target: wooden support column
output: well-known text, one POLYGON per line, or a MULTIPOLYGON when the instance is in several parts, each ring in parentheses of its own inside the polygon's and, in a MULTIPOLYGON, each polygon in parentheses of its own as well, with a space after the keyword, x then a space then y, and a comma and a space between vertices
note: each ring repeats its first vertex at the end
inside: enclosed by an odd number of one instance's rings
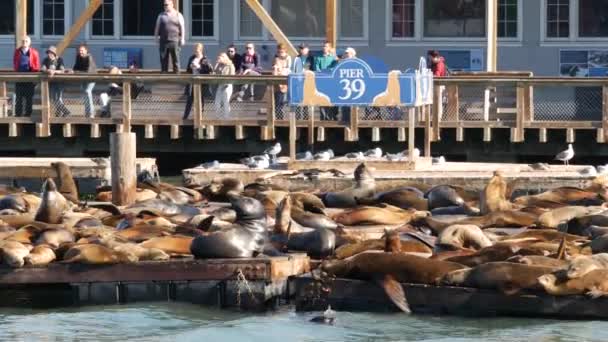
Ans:
POLYGON ((602 96, 603 100, 602 109, 603 117, 602 122, 602 126, 604 137, 604 141, 608 143, 608 86, 603 86, 602 89, 602 96))
POLYGON ((57 45, 57 55, 61 56, 65 50, 73 41, 78 35, 84 26, 91 18, 103 2, 103 0, 90 0, 89 4, 85 10, 81 14, 64 37, 62 41, 57 45))
POLYGON ((416 122, 415 118, 416 114, 416 108, 411 106, 408 110, 408 146, 408 158, 409 162, 414 161, 415 137, 415 128, 416 122))
POLYGON ((297 56, 297 52, 296 48, 292 45, 290 41, 274 21, 263 6, 258 0, 245 0, 251 9, 256 15, 260 20, 264 26, 272 35, 277 42, 285 45, 288 54, 293 57, 297 56))
POLYGON ((424 151, 425 157, 430 158, 431 156, 431 145, 433 132, 431 130, 431 122, 430 107, 427 105, 423 105, 421 108, 425 121, 425 142, 424 151))
POLYGON ((136 133, 126 132, 118 133, 111 133, 110 137, 111 159, 112 195, 112 202, 118 206, 124 206, 134 204, 136 197, 136 187, 137 183, 136 164, 136 133))
POLYGON ((527 105, 525 99, 525 86, 522 84, 517 84, 516 97, 517 106, 516 121, 515 133, 512 142, 524 142, 524 122, 527 115, 527 105))
POLYGON ((314 107, 308 107, 308 116, 309 114, 308 123, 308 144, 310 149, 314 151, 315 137, 315 124, 314 107))
POLYGON ((50 126, 51 110, 50 96, 49 89, 49 82, 45 80, 41 82, 41 116, 40 131, 36 132, 38 137, 49 137, 51 134, 50 126))
POLYGON ((123 92, 122 101, 124 121, 123 122, 123 132, 131 132, 131 120, 132 116, 131 99, 131 84, 128 82, 123 82, 123 92))
POLYGON ((193 116, 193 126, 195 131, 203 127, 203 101, 201 89, 202 89, 202 85, 198 83, 193 85, 192 90, 193 88, 193 107, 194 111, 193 116))
POLYGON ((275 90, 275 86, 270 86, 266 88, 269 95, 267 113, 267 133, 268 140, 275 140, 275 129, 276 113, 275 108, 276 110, 275 95, 274 97, 275 90))
POLYGON ((15 44, 16 48, 20 47, 22 38, 27 35, 27 19, 28 13, 27 0, 16 0, 15 3, 16 8, 15 9, 16 16, 15 19, 15 44))
MULTIPOLYGON (((3 82, 0 82, 0 98, 5 99, 8 97, 7 84, 5 81, 1 81, 3 82)), ((8 115, 8 105, 6 101, 3 101, 2 104, 1 113, 0 117, 7 117, 8 115)))
POLYGON ((337 0, 326 0, 326 41, 330 42, 335 49, 337 45, 338 26, 337 23, 337 0))
POLYGON ((289 145, 290 161, 294 162, 295 160, 296 162, 296 150, 297 130, 295 113, 291 112, 289 114, 289 145))
POLYGON ((434 94, 433 94, 432 117, 432 128, 433 132, 432 137, 432 141, 436 142, 440 140, 440 120, 443 116, 443 103, 442 98, 443 98, 442 94, 443 86, 434 86, 433 90, 434 94))
POLYGON ((352 142, 360 140, 359 139, 359 108, 357 107, 351 107, 351 112, 350 125, 347 129, 347 140, 352 142))

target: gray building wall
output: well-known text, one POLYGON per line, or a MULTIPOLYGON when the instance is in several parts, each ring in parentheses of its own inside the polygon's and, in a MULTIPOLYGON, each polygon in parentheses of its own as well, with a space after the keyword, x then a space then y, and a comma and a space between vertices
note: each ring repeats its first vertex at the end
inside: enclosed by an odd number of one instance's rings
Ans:
MULTIPOLYGON (((498 66, 500 70, 531 70, 537 75, 559 75, 559 49, 575 49, 580 47, 585 49, 605 47, 605 42, 581 42, 576 40, 561 42, 546 42, 541 37, 541 26, 546 24, 541 22, 544 0, 520 0, 520 21, 520 37, 512 41, 499 41, 498 66)), ((468 49, 483 49, 483 55, 485 60, 485 40, 464 41, 455 39, 435 40, 421 38, 413 41, 393 41, 389 36, 387 21, 391 19, 388 9, 391 0, 367 0, 368 32, 368 39, 363 41, 340 41, 341 48, 351 45, 357 49, 359 55, 373 55, 382 59, 392 68, 403 69, 416 66, 420 56, 424 56, 429 49, 449 50, 468 49)), ((143 49, 143 68, 159 68, 158 51, 153 39, 131 39, 109 40, 87 39, 88 26, 80 34, 72 46, 65 53, 64 59, 69 66, 73 64, 76 44, 86 42, 99 65, 103 64, 103 47, 138 47, 143 49)), ((218 40, 201 41, 206 44, 206 52, 212 59, 230 43, 235 42, 241 47, 245 42, 236 41, 235 13, 238 0, 219 0, 218 31, 218 40)), ((6 52, 0 55, 0 67, 10 69, 14 39, 10 37, 0 38, 0 48, 6 52)), ((258 53, 261 53, 266 66, 270 65, 271 56, 275 50, 275 43, 270 36, 269 40, 256 42, 258 53)), ((69 22, 74 23, 89 2, 82 0, 68 0, 70 18, 69 22)), ((33 37, 33 45, 43 51, 49 44, 57 44, 60 39, 48 39, 38 35, 33 37)), ((184 66, 194 43, 199 40, 188 40, 182 54, 182 66, 184 66)), ((312 49, 320 49, 322 40, 311 41, 312 49)), ((182 0, 185 6, 190 5, 190 0, 182 0)))

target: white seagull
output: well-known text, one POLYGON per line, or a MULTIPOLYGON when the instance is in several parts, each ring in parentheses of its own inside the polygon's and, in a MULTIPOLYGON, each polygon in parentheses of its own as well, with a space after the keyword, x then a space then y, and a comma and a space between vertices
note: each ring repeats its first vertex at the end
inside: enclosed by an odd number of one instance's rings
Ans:
POLYGON ((267 154, 271 156, 272 157, 272 161, 274 164, 276 160, 276 156, 280 154, 282 150, 281 145, 278 141, 276 144, 269 148, 264 151, 264 154, 267 154))
POLYGON ((572 144, 568 144, 568 149, 564 151, 561 152, 555 156, 555 160, 563 161, 565 165, 569 165, 569 161, 574 157, 575 153, 573 149, 572 144))
POLYGON ((366 153, 365 151, 365 155, 366 157, 377 158, 382 158, 383 152, 381 148, 377 147, 376 148, 369 150, 366 153))
POLYGON ((333 156, 333 151, 329 150, 324 150, 326 151, 322 151, 314 155, 314 158, 315 160, 326 161, 330 160, 333 156))
POLYGON ((365 158, 365 154, 364 156, 363 152, 350 152, 345 155, 345 158, 350 159, 364 160, 365 158))
POLYGON ((212 169, 216 168, 220 166, 220 162, 216 160, 213 161, 204 163, 199 165, 198 168, 211 169, 212 169))
POLYGON ((296 154, 296 160, 300 160, 305 161, 313 160, 313 155, 311 151, 307 151, 305 152, 296 154))

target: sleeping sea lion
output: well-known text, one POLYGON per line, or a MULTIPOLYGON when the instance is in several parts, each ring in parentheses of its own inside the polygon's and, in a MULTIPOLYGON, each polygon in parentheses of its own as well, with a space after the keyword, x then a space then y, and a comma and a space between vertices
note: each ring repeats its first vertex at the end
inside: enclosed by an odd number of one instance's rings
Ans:
POLYGON ((585 216, 597 213, 600 213, 606 209, 598 207, 570 206, 554 209, 540 215, 536 223, 539 227, 551 229, 559 229, 561 226, 565 226, 569 221, 579 217, 585 216))
POLYGON ((401 188, 383 192, 378 194, 371 198, 357 198, 357 204, 362 205, 374 205, 384 203, 404 209, 413 208, 417 210, 424 211, 428 211, 428 200, 424 198, 424 193, 418 189, 413 187, 404 187, 401 188))
POLYGON ((465 190, 463 189, 448 185, 439 185, 432 188, 424 194, 428 201, 428 206, 429 210, 445 207, 459 206, 463 206, 466 202, 462 195, 465 190))
POLYGON ((567 277, 570 279, 579 278, 592 271, 596 269, 608 269, 608 253, 601 253, 588 256, 578 256, 570 260, 567 270, 567 277))
POLYGON ((531 196, 522 196, 515 199, 513 203, 524 206, 536 206, 544 201, 561 203, 573 206, 579 205, 584 206, 601 205, 605 200, 595 192, 572 187, 562 187, 556 189, 550 190, 540 194, 531 196))
POLYGON ((372 170, 363 163, 355 169, 354 173, 355 185, 351 188, 336 192, 330 192, 320 195, 326 207, 341 208, 350 208, 357 205, 357 199, 367 198, 374 195, 376 186, 372 170))
POLYGON ((543 255, 543 251, 539 250, 527 249, 515 244, 497 244, 482 249, 472 254, 455 256, 445 259, 445 260, 472 267, 491 262, 497 262, 504 261, 511 257, 518 255, 543 255))
POLYGON ((156 249, 161 250, 171 255, 187 255, 191 254, 191 250, 190 250, 192 242, 194 239, 193 237, 179 236, 167 236, 163 237, 152 238, 139 244, 139 246, 149 249, 156 249))
POLYGON ((56 248, 63 243, 75 241, 75 237, 72 231, 65 229, 47 229, 38 236, 34 242, 36 246, 40 245, 44 245, 48 246, 52 248, 56 248))
MULTIPOLYGON (((386 239, 374 239, 353 243, 345 244, 336 249, 335 254, 336 259, 342 260, 367 251, 379 251, 386 250, 386 239)), ((426 245, 418 241, 412 240, 400 240, 398 252, 403 253, 428 254, 432 254, 432 249, 426 245)), ((391 251, 395 250, 396 248, 392 246, 391 251)), ((396 234, 398 238, 400 236, 396 234)), ((395 241, 391 240, 388 241, 395 241)))
POLYGON ((233 178, 224 178, 220 179, 215 179, 201 190, 202 194, 210 201, 219 202, 224 202, 229 201, 228 194, 231 193, 239 194, 244 191, 244 187, 243 183, 239 179, 233 178))
POLYGON ((0 244, 0 248, 2 252, 2 261, 10 267, 15 268, 19 268, 23 267, 25 262, 24 259, 30 252, 28 248, 19 242, 15 241, 4 241, 0 244))
POLYGON ((228 194, 232 207, 237 212, 237 219, 233 228, 226 230, 216 232, 194 238, 190 249, 192 254, 197 258, 246 258, 253 257, 263 252, 266 241, 266 214, 263 206, 258 200, 251 198, 232 194, 228 194))
POLYGON ((436 243, 442 245, 448 245, 459 248, 469 248, 478 250, 492 245, 492 241, 486 236, 480 228, 474 225, 452 225, 443 230, 439 235, 436 243))
POLYGON ((509 262, 518 263, 535 266, 540 266, 560 268, 564 268, 568 266, 568 261, 544 256, 533 255, 523 256, 519 255, 510 258, 505 261, 509 262))
POLYGON ((523 211, 505 211, 503 212, 492 212, 486 215, 478 217, 470 217, 448 223, 439 221, 431 217, 430 216, 420 221, 423 222, 437 234, 451 225, 475 225, 482 229, 493 227, 527 227, 533 225, 537 220, 538 216, 534 214, 523 211))
POLYGON ((140 242, 156 237, 166 236, 171 234, 175 229, 159 226, 147 225, 143 224, 119 231, 115 235, 133 242, 140 242))
POLYGON ((114 251, 102 245, 94 244, 84 244, 80 245, 75 245, 68 250, 64 255, 61 263, 78 263, 96 265, 105 265, 123 263, 130 263, 138 261, 137 257, 129 253, 114 251))
POLYGON ((45 182, 43 186, 42 200, 35 217, 35 221, 43 222, 53 224, 59 224, 64 213, 70 209, 70 205, 64 196, 57 191, 56 185, 52 179, 48 178, 45 182))
POLYGON ((345 211, 334 216, 333 220, 339 224, 348 226, 367 225, 403 225, 416 220, 429 216, 429 213, 425 211, 418 211, 415 209, 410 209, 406 210, 395 207, 385 205, 382 207, 369 207, 365 206, 345 211))
POLYGON ((541 275, 537 280, 547 293, 555 296, 576 295, 586 294, 593 298, 596 298, 608 295, 608 269, 597 269, 583 275, 583 276, 572 279, 562 279, 563 277, 562 272, 559 271, 552 274, 541 275))
POLYGON ((52 248, 46 245, 40 245, 33 248, 30 252, 24 259, 25 265, 32 266, 45 266, 49 264, 57 258, 52 248))

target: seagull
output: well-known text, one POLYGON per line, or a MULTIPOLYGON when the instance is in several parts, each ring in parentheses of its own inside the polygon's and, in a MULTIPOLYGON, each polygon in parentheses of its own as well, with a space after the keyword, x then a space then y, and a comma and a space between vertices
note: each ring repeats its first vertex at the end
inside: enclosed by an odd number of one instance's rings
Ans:
POLYGON ((588 176, 590 177, 595 176, 597 175, 597 171, 595 167, 591 166, 584 168, 579 171, 579 174, 583 176, 588 176))
POLYGON ((598 174, 602 175, 608 173, 608 165, 601 165, 596 167, 597 171, 598 174))
POLYGON ((387 153, 385 157, 387 160, 392 161, 400 161, 404 159, 403 153, 392 154, 388 153, 387 153))
MULTIPOLYGON (((413 155, 414 158, 419 158, 421 154, 421 152, 418 148, 414 148, 413 155)), ((407 150, 402 151, 401 153, 406 156, 409 156, 409 150, 405 149, 407 150)))
POLYGON ((247 164, 248 167, 254 169, 265 169, 269 168, 270 164, 270 160, 269 155, 265 154, 263 155, 262 155, 251 157, 251 160, 249 164, 247 164))
POLYGON ((345 158, 350 159, 364 160, 365 158, 365 156, 363 152, 350 152, 352 153, 347 153, 345 156, 345 158))
POLYGON ((533 170, 542 171, 546 171, 550 170, 550 166, 548 164, 544 163, 537 163, 533 164, 530 164, 529 167, 533 170))
POLYGON ((383 152, 381 148, 377 147, 376 148, 369 150, 366 153, 365 151, 365 155, 366 157, 375 158, 382 158, 383 152))
POLYGON ((264 151, 264 155, 265 154, 271 155, 273 164, 276 162, 276 156, 281 153, 281 149, 282 150, 280 142, 277 142, 276 144, 269 148, 264 151))
POLYGON ((307 151, 305 152, 296 154, 296 160, 301 160, 306 161, 313 160, 313 155, 311 151, 307 151))
POLYGON ((216 168, 220 166, 220 162, 216 160, 213 161, 204 163, 197 166, 197 168, 212 169, 216 168))
POLYGON ((432 165, 444 165, 446 162, 446 160, 444 156, 439 156, 441 157, 432 158, 432 165))
POLYGON ((323 315, 315 317, 309 321, 316 323, 326 324, 333 325, 336 317, 336 312, 331 309, 331 306, 328 306, 328 309, 324 311, 323 315))
POLYGON ((315 160, 326 161, 330 160, 333 156, 333 151, 329 150, 324 150, 314 155, 314 158, 315 160))
POLYGON ((573 158, 575 153, 573 149, 572 144, 568 144, 568 149, 564 151, 563 151, 556 155, 555 160, 559 160, 564 162, 565 165, 569 165, 569 161, 573 158))

